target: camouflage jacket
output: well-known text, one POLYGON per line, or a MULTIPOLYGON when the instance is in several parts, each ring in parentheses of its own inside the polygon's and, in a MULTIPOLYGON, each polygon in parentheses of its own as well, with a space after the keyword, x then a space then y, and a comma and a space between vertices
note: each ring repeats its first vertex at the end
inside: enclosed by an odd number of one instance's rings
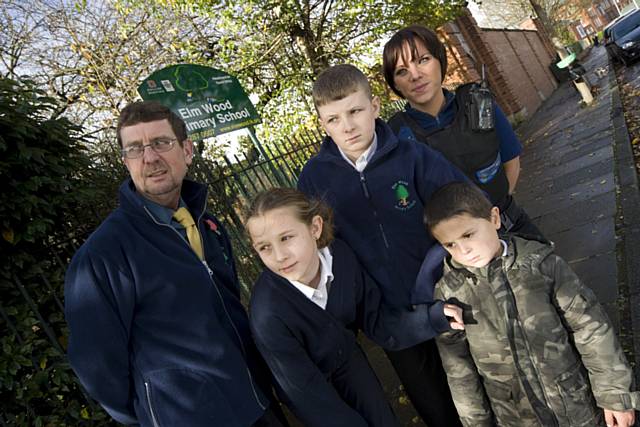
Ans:
POLYGON ((465 331, 450 331, 438 337, 437 342, 457 409, 465 426, 589 426, 604 425, 602 408, 621 410, 637 407, 639 394, 630 392, 632 384, 632 372, 622 352, 608 317, 592 292, 582 284, 566 262, 554 254, 552 246, 512 236, 508 241, 508 254, 493 260, 487 267, 467 269, 449 258, 446 262, 444 275, 436 286, 435 297, 457 303, 464 308, 465 331))

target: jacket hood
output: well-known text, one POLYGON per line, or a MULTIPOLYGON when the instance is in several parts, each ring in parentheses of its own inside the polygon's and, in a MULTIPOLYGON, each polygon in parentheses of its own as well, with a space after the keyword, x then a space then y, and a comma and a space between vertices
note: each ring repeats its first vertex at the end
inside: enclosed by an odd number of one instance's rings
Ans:
POLYGON ((453 260, 450 255, 446 256, 443 277, 446 276, 446 279, 450 286, 456 288, 462 285, 466 279, 470 279, 475 282, 478 277, 487 278, 493 275, 501 269, 509 270, 515 266, 520 268, 526 266, 535 270, 545 258, 553 252, 554 248, 554 244, 550 242, 546 242, 535 240, 530 240, 514 235, 507 235, 504 239, 508 246, 506 256, 495 258, 486 266, 479 268, 467 267, 453 260))

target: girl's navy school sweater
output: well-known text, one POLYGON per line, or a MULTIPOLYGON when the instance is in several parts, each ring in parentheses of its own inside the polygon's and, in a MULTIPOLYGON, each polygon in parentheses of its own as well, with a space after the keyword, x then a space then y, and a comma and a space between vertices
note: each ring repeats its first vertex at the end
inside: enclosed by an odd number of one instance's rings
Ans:
MULTIPOLYGON (((362 269, 353 252, 343 241, 335 240, 330 247, 333 258, 332 270, 334 278, 330 285, 327 305, 325 311, 310 300, 287 280, 266 269, 258 279, 254 287, 250 303, 250 325, 256 344, 274 375, 282 399, 305 424, 317 425, 327 421, 329 413, 333 421, 341 420, 339 425, 350 426, 362 424, 360 415, 343 401, 329 381, 332 374, 348 360, 355 350, 357 330, 361 329, 375 342, 388 349, 397 350, 432 337, 428 305, 417 305, 413 311, 392 310, 383 305, 380 291, 369 275, 362 269)), ((365 389, 358 392, 363 400, 370 397, 365 389)))

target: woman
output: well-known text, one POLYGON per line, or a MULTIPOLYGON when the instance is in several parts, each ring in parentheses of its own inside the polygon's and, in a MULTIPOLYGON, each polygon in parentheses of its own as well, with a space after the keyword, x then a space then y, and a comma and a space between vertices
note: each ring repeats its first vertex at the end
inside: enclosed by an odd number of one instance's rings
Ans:
POLYGON ((515 189, 520 171, 520 155, 522 147, 505 115, 490 97, 487 104, 491 125, 482 129, 476 129, 472 115, 479 114, 478 101, 489 93, 476 84, 464 84, 453 93, 441 87, 447 70, 447 60, 445 48, 433 31, 423 26, 413 25, 398 31, 385 45, 383 53, 383 69, 386 82, 396 94, 408 101, 405 110, 397 113, 389 120, 389 124, 399 137, 420 141, 439 151, 483 190, 500 210, 503 226, 502 230, 541 237, 541 233, 523 210, 516 204, 511 195, 515 189))

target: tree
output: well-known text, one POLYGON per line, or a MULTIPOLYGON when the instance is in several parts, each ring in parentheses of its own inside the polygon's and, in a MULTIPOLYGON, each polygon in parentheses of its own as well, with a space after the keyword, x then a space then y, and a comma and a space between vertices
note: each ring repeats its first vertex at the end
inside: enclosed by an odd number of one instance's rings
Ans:
MULTIPOLYGON (((406 0, 393 2, 370 0, 345 0, 338 2, 332 0, 300 1, 248 0, 231 6, 223 0, 174 0, 170 3, 183 12, 188 11, 215 19, 220 36, 200 45, 193 45, 189 57, 196 62, 215 67, 237 76, 248 92, 258 97, 257 108, 265 123, 261 132, 268 140, 292 134, 309 126, 315 127, 314 109, 309 96, 312 83, 321 71, 328 66, 340 62, 351 62, 363 69, 372 79, 377 90, 384 87, 379 70, 381 44, 390 33, 410 23, 421 22, 434 28, 450 20, 463 10, 465 0, 437 1, 406 0)), ((144 0, 121 0, 120 4, 130 7, 148 6, 149 2, 144 0)), ((155 0, 156 5, 167 4, 162 0, 155 0)))
POLYGON ((171 64, 192 61, 188 54, 196 46, 201 46, 218 37, 215 20, 169 8, 157 13, 149 4, 134 8, 107 2, 54 2, 47 0, 22 1, 18 0, 7 0, 0 4, 0 22, 5 30, 0 40, 0 50, 3 59, 0 63, 0 75, 14 77, 26 74, 52 97, 58 101, 56 114, 64 116, 82 127, 87 136, 95 136, 93 149, 99 151, 117 149, 113 132, 118 111, 128 103, 138 98, 137 86, 155 70, 171 64))
POLYGON ((350 62, 362 68, 371 77, 377 94, 389 95, 379 71, 381 44, 390 33, 407 24, 419 22, 435 28, 463 10, 465 0, 405 0, 392 2, 377 0, 315 0, 295 1, 249 0, 231 5, 223 0, 118 0, 111 2, 68 2, 5 0, 0 7, 0 22, 5 30, 0 42, 2 57, 0 72, 8 76, 28 75, 61 102, 58 113, 66 116, 100 141, 113 141, 114 119, 118 110, 137 97, 136 86, 152 72, 167 65, 186 62, 215 67, 237 76, 248 92, 258 99, 257 108, 263 118, 262 139, 279 139, 316 124, 309 95, 312 82, 324 67, 340 62, 350 62))
POLYGON ((533 12, 532 7, 528 0, 524 1, 520 0, 493 0, 489 2, 478 0, 470 0, 469 8, 478 24, 482 28, 502 29, 506 28, 511 29, 517 29, 521 28, 522 23, 530 18, 533 12))
POLYGON ((540 19, 547 32, 553 37, 555 37, 567 44, 572 40, 566 40, 568 31, 568 26, 574 21, 579 18, 578 14, 582 9, 586 9, 593 5, 593 0, 528 0, 540 19))
POLYGON ((409 193, 407 188, 402 184, 398 184, 395 190, 396 196, 396 197, 401 205, 403 206, 407 206, 408 205, 407 198, 409 197, 409 193))

